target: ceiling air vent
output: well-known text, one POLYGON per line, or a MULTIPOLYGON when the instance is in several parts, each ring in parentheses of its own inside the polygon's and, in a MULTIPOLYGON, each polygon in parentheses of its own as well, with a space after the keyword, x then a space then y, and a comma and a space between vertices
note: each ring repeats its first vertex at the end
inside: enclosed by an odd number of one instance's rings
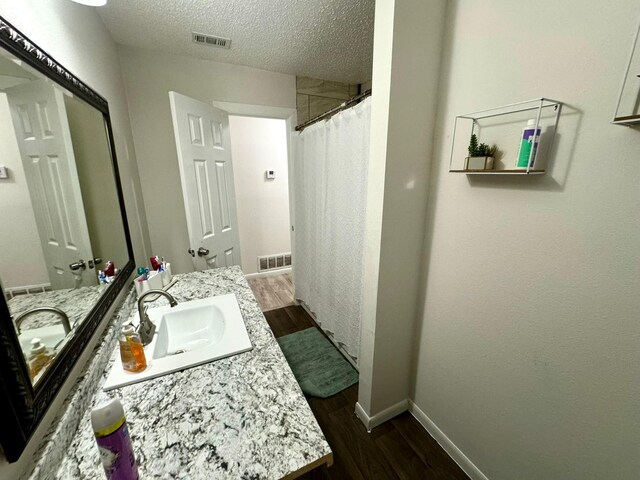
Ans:
POLYGON ((208 46, 220 48, 229 49, 231 44, 231 40, 227 38, 220 37, 193 32, 192 33, 192 41, 195 43, 208 46))

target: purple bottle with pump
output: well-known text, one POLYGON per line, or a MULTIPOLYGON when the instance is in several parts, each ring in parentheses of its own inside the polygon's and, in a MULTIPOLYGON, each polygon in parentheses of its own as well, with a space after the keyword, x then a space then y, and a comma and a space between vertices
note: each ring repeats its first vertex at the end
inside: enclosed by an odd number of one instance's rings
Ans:
POLYGON ((139 476, 122 404, 118 399, 114 399, 109 402, 93 409, 91 413, 91 421, 99 450, 101 462, 104 468, 108 480, 138 480, 139 476))

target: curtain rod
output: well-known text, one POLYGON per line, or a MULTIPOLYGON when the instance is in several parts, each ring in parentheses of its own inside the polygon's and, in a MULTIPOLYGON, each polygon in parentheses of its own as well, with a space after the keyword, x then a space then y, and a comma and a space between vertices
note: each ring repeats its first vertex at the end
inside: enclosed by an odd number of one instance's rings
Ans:
POLYGON ((301 131, 305 128, 309 126, 333 115, 363 100, 367 97, 371 95, 372 91, 370 88, 363 93, 359 95, 350 98, 339 105, 331 109, 326 112, 311 119, 295 127, 295 131, 301 131))

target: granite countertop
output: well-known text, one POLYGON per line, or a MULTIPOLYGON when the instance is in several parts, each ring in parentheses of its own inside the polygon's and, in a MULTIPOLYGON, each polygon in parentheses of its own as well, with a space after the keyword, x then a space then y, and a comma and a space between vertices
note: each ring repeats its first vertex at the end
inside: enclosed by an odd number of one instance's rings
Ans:
MULTIPOLYGON (((91 402, 91 408, 115 397, 120 398, 124 407, 141 478, 179 478, 200 479, 225 478, 277 479, 302 471, 308 467, 332 462, 331 450, 239 267, 232 267, 174 276, 180 280, 169 290, 178 302, 235 292, 253 347, 251 351, 179 372, 107 392, 102 392, 102 386, 117 353, 115 348, 91 402)), ((87 410, 59 468, 57 478, 103 479, 104 475, 90 423, 90 410, 87 410)), ((166 305, 166 299, 160 299, 148 308, 166 305)))
MULTIPOLYGON (((76 289, 67 289, 48 291, 39 293, 19 295, 7 301, 13 319, 25 312, 34 308, 47 306, 59 308, 67 314, 72 328, 79 322, 83 320, 94 306, 108 285, 98 285, 94 286, 84 287, 76 289)), ((27 317, 21 325, 21 330, 26 330, 60 324, 60 317, 54 313, 42 312, 27 317)))

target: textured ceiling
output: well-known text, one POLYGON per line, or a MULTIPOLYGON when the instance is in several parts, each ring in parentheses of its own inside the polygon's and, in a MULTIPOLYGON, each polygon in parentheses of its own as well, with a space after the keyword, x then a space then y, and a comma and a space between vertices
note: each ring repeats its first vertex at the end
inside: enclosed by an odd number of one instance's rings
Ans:
POLYGON ((218 61, 243 65, 279 72, 345 82, 363 82, 371 79, 373 43, 374 0, 109 0, 107 6, 97 9, 117 43, 218 61), (231 50, 226 50, 193 44, 191 40, 191 31, 232 38, 231 50))

